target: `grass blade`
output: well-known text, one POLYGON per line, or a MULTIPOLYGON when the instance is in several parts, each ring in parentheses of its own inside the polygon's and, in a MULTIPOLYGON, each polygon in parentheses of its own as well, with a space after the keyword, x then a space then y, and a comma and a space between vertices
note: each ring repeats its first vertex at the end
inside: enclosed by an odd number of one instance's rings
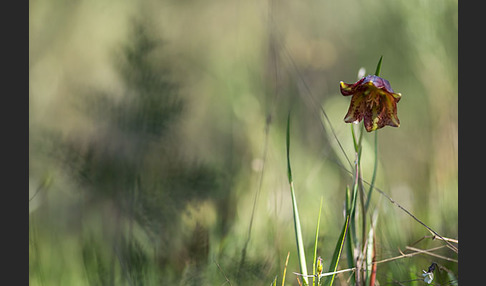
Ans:
MULTIPOLYGON (((346 220, 344 224, 339 238, 337 242, 331 262, 329 270, 329 272, 336 272, 343 247, 348 229, 349 215, 347 215, 346 220)), ((335 277, 335 273, 326 279, 326 283, 325 285, 331 286, 333 283, 335 277)))
MULTIPOLYGON (((352 236, 349 236, 348 234, 348 239, 346 240, 347 256, 348 268, 353 268, 355 267, 354 262, 353 250, 353 246, 352 242, 353 242, 352 236)), ((348 186, 347 185, 346 192, 346 197, 347 215, 349 216, 350 211, 349 210, 351 209, 350 200, 350 190, 348 186)))
POLYGON ((272 286, 276 286, 277 280, 278 275, 277 277, 276 275, 271 285, 272 286))
MULTIPOLYGON (((292 202, 294 218, 294 227, 296 239, 297 247, 297 252, 299 260, 300 270, 303 275, 307 275, 307 269, 305 260, 305 254, 303 245, 302 234, 299 216, 296 199, 295 198, 295 194, 292 182, 290 185, 291 190, 292 202)), ((303 280, 306 285, 308 285, 308 281, 306 277, 304 276, 303 280)))
MULTIPOLYGON (((316 230, 315 241, 314 248, 313 267, 313 275, 316 275, 316 270, 317 256, 317 252, 318 238, 320 221, 322 206, 322 196, 321 198, 319 212, 316 230)), ((313 285, 316 285, 315 276, 313 279, 313 285)), ((317 283, 318 285, 319 283, 319 278, 317 283)))
POLYGON ((292 176, 290 160, 290 113, 289 111, 287 123, 286 141, 287 161, 287 172, 289 183, 290 184, 292 184, 293 181, 292 176))
POLYGON ((294 223, 295 237, 296 235, 297 252, 298 256, 300 269, 301 273, 306 276, 303 276, 304 285, 308 285, 307 272, 305 253, 303 245, 302 234, 299 216, 296 198, 295 199, 295 194, 292 177, 290 159, 290 114, 289 112, 287 123, 286 146, 287 144, 287 156, 288 176, 291 194, 292 200, 293 213, 294 223))
POLYGON ((282 282, 282 286, 284 286, 287 267, 289 259, 290 253, 289 251, 288 253, 285 264, 283 275, 282 282))

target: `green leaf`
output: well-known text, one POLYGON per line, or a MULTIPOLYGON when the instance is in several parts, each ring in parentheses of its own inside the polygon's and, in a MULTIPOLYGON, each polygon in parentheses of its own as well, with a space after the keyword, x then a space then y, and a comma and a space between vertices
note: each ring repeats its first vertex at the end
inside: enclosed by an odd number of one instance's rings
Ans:
MULTIPOLYGON (((339 259, 341 255, 347 232, 348 229, 349 215, 347 215, 346 220, 344 224, 339 238, 337 242, 331 262, 330 267, 328 272, 333 272, 337 271, 338 263, 339 263, 339 259)), ((326 283, 325 285, 331 286, 333 283, 335 276, 335 274, 332 275, 326 279, 326 283)))
POLYGON ((381 56, 377 65, 376 72, 375 70, 375 75, 378 76, 380 75, 381 68, 383 56, 381 56))

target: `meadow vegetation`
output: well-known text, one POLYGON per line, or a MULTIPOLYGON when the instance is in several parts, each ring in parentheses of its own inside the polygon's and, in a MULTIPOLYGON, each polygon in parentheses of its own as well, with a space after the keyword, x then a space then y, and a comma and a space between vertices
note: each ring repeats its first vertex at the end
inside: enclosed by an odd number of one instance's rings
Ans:
MULTIPOLYGON (((453 0, 365 1, 348 0, 338 1, 71 1, 29 0, 29 285, 300 285, 305 273, 312 286, 319 256, 322 260, 322 274, 334 268, 333 285, 353 285, 357 279, 351 266, 355 248, 342 233, 350 225, 364 255, 371 252, 369 267, 376 265, 375 285, 425 285, 423 273, 435 263, 433 285, 456 285, 458 280, 458 136, 458 2, 453 0), (401 127, 380 129, 377 136, 343 121, 351 99, 340 94, 339 81, 356 82, 360 68, 373 75, 380 55, 384 57, 380 75, 390 81, 394 90, 403 94, 397 109, 401 127), (365 190, 364 198, 356 197, 356 223, 347 220, 355 186, 365 190), (359 156, 361 185, 356 185, 356 152, 359 156), (305 252, 306 268, 304 272, 300 255, 305 252), (297 232, 295 216, 296 201, 299 215, 297 232)), ((332 283, 327 275, 319 282, 332 283)))

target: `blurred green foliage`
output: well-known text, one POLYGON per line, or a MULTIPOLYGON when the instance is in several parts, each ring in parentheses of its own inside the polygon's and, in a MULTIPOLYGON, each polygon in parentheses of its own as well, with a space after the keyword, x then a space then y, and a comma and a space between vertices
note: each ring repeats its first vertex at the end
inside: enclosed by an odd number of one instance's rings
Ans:
MULTIPOLYGON (((323 202, 318 251, 327 270, 342 225, 346 185, 352 185, 353 145, 349 125, 342 121, 350 101, 339 93, 339 81, 353 82, 361 66, 372 74, 381 54, 384 58, 380 76, 389 80, 394 90, 403 94, 397 110, 402 126, 379 130, 379 166, 375 185, 443 236, 457 239, 457 131, 458 3, 452 0, 410 1, 173 1, 29 1, 29 279, 31 285, 218 285, 230 281, 231 285, 267 285, 282 275, 287 251, 291 251, 285 284, 298 285, 293 274, 298 268, 293 230, 291 201, 286 174, 285 131, 287 113, 292 108, 292 169, 306 252, 312 253, 320 198, 323 202), (349 159, 339 150, 338 139, 349 159)), ((378 193, 373 195, 371 207, 380 211, 376 233, 379 260, 392 257, 430 233, 378 193)), ((457 275, 457 263, 425 255, 378 264, 377 280, 382 284, 419 278, 433 260, 457 275)), ((371 179, 373 163, 373 134, 364 134, 362 164, 365 181, 371 179)), ((423 239, 415 247, 426 248, 441 245, 437 240, 423 239)), ((453 276, 443 269, 435 275, 444 284, 453 276)), ((445 248, 435 253, 454 259, 458 256, 445 248)), ((339 274, 334 284, 346 285, 347 274, 339 274)))

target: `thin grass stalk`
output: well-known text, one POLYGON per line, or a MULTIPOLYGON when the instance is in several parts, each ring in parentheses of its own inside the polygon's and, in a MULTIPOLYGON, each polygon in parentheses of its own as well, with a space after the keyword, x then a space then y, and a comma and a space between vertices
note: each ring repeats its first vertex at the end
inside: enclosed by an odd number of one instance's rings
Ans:
MULTIPOLYGON (((293 185, 293 182, 291 182, 290 185, 292 201, 293 211, 294 225, 294 229, 296 238, 297 248, 297 252, 299 260, 299 264, 300 268, 302 274, 307 275, 307 271, 305 255, 303 244, 302 234, 300 220, 298 211, 297 202, 295 197, 295 193, 293 185)), ((305 286, 306 285, 308 285, 308 281, 306 277, 303 278, 305 286)))
MULTIPOLYGON (((346 239, 345 244, 346 242, 347 258, 348 268, 352 269, 355 268, 354 260, 353 247, 353 243, 352 236, 348 234, 348 239, 346 239)), ((346 217, 349 217, 350 215, 351 204, 350 199, 350 190, 348 185, 346 188, 346 217)), ((352 285, 354 282, 354 276, 351 276, 352 281, 351 282, 352 285)), ((352 230, 350 229, 347 231, 349 232, 352 230)))
MULTIPOLYGON (((356 224, 356 214, 355 212, 357 203, 358 191, 358 164, 355 164, 355 168, 354 175, 355 178, 353 184, 353 190, 351 194, 351 200, 350 209, 348 210, 349 216, 349 224, 350 232, 349 239, 350 243, 347 244, 349 248, 348 251, 352 258, 352 265, 349 265, 349 268, 358 267, 358 262, 356 258, 354 249, 360 244, 358 244, 356 224)), ((356 152, 356 158, 360 157, 356 152)))
POLYGON ((313 267, 313 284, 314 286, 318 285, 320 280, 318 277, 317 281, 317 285, 315 281, 317 258, 317 249, 318 241, 319 229, 321 213, 322 208, 322 204, 323 198, 321 197, 319 212, 317 224, 316 229, 315 241, 314 248, 313 267))
MULTIPOLYGON (((350 217, 348 215, 343 226, 340 236, 337 242, 331 262, 330 267, 328 272, 336 272, 341 254, 343 249, 344 243, 346 239, 346 235, 348 231, 350 217)), ((326 281, 325 285, 330 286, 332 286, 335 276, 336 273, 333 273, 326 281)))
MULTIPOLYGON (((361 144, 359 144, 360 148, 359 152, 357 154, 357 161, 355 171, 355 183, 354 181, 356 191, 355 196, 359 196, 359 199, 361 208, 361 220, 362 224, 361 231, 362 231, 361 240, 355 239, 356 248, 360 248, 360 252, 357 253, 355 258, 356 264, 356 269, 357 269, 355 273, 356 277, 356 285, 361 285, 363 279, 362 274, 363 276, 362 270, 363 266, 362 262, 363 256, 365 236, 365 215, 363 212, 363 191, 360 184, 361 180, 360 166, 361 144)), ((356 218, 356 211, 357 199, 355 199, 354 209, 355 208, 354 212, 355 220, 352 222, 355 226, 355 236, 357 237, 356 225, 360 218, 356 218)))
POLYGON ((286 272, 288 264, 290 254, 290 250, 287 255, 287 256, 284 269, 282 281, 282 286, 286 285, 284 284, 285 282, 286 272))
MULTIPOLYGON (((291 193, 293 210, 294 226, 295 235, 296 237, 297 251, 299 262, 300 270, 303 275, 307 275, 307 269, 306 264, 305 253, 303 245, 302 233, 297 204, 292 177, 290 158, 289 153, 290 155, 290 111, 289 113, 287 123, 287 134, 286 138, 287 152, 287 159, 288 173, 287 171, 291 193)), ((308 285, 308 280, 306 276, 303 276, 304 285, 308 285)))

